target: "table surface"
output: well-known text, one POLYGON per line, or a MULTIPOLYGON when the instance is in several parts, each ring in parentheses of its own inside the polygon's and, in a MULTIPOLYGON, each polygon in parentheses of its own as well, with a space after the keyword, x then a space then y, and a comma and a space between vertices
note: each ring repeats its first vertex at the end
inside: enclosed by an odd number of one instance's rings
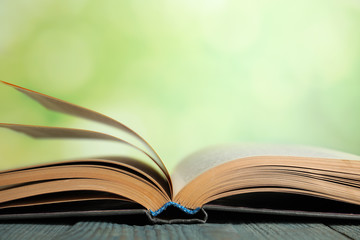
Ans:
POLYGON ((29 222, 19 223, 14 223, 4 222, 0 223, 0 239, 12 240, 27 239, 65 239, 69 240, 92 239, 190 239, 360 239, 360 222, 350 222, 302 221, 279 222, 268 220, 264 221, 260 221, 252 219, 236 223, 177 224, 149 225, 131 225, 113 222, 87 221, 81 221, 70 223, 33 223, 29 222))

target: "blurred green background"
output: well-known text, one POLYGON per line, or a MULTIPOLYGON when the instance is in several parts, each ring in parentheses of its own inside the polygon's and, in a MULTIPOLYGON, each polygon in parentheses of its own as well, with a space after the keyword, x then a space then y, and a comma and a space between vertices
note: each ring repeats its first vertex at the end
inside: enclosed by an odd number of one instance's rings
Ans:
MULTIPOLYGON (((121 121, 137 131, 150 142, 171 170, 181 158, 196 150, 210 145, 229 142, 265 142, 302 144, 320 146, 360 154, 360 2, 355 0, 303 0, 299 1, 235 0, 129 1, 107 0, 98 1, 84 0, 1 0, 0 5, 0 79, 38 91, 99 111, 121 121)), ((104 146, 87 142, 59 141, 36 141, 22 135, 0 128, 0 168, 7 168, 32 163, 85 155, 117 150, 118 144, 104 146)), ((6 122, 89 128, 111 131, 103 126, 48 111, 14 90, 5 86, 0 86, 0 122, 6 122)))

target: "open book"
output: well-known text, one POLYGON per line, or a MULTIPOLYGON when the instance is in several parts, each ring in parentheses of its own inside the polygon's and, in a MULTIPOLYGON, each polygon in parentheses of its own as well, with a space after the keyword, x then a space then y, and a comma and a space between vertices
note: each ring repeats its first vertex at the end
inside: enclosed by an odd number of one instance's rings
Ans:
MULTIPOLYGON (((63 161, 8 170, 0 171, 0 219, 18 219, 68 217, 145 215, 153 222, 179 222, 194 221, 205 222, 209 215, 219 212, 255 213, 321 217, 360 218, 360 156, 320 148, 285 145, 271 145, 241 144, 215 147, 200 151, 182 160, 171 175, 154 149, 137 133, 118 121, 99 113, 29 89, 3 82, 31 98, 50 110, 98 122, 118 129, 137 139, 137 145, 118 137, 100 132, 81 129, 1 123, 0 127, 8 129, 41 139, 57 138, 72 139, 92 139, 96 141, 111 141, 127 145, 142 154, 143 158, 150 159, 155 165, 148 164, 144 161, 128 156, 97 157, 63 161)), ((6 144, 4 138, 1 144, 6 144)))

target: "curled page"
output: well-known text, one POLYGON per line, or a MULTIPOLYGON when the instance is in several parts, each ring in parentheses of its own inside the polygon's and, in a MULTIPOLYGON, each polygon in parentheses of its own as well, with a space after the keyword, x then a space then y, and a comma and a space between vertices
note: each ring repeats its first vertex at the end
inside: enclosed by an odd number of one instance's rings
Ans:
POLYGON ((169 182, 171 189, 171 182, 170 175, 164 164, 161 159, 151 146, 137 133, 123 124, 107 116, 92 110, 70 103, 47 95, 34 91, 13 84, 2 81, 1 82, 14 88, 19 91, 23 93, 36 101, 48 109, 59 112, 94 121, 114 127, 119 129, 133 136, 142 143, 146 151, 141 150, 148 153, 147 154, 160 168, 165 175, 169 182))
POLYGON ((18 132, 23 133, 34 138, 59 138, 88 139, 109 140, 113 141, 117 141, 130 146, 142 152, 149 157, 152 158, 148 153, 134 145, 122 139, 118 138, 114 136, 99 132, 81 129, 54 127, 40 126, 30 125, 16 124, 0 123, 0 127, 10 129, 18 132))

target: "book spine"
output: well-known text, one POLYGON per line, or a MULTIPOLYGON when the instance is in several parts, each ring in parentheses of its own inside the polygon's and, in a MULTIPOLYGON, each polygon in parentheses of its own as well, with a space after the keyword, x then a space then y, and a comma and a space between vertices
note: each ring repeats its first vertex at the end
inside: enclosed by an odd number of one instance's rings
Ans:
POLYGON ((185 207, 180 204, 175 202, 169 201, 160 208, 159 209, 155 211, 149 210, 151 215, 154 217, 160 214, 164 211, 170 206, 173 206, 179 209, 188 214, 193 215, 200 211, 201 208, 199 207, 195 209, 189 209, 185 207))
POLYGON ((194 209, 190 209, 185 207, 178 203, 170 201, 165 204, 160 208, 154 211, 149 209, 146 213, 150 220, 154 223, 205 223, 208 217, 206 212, 200 207, 194 209))

